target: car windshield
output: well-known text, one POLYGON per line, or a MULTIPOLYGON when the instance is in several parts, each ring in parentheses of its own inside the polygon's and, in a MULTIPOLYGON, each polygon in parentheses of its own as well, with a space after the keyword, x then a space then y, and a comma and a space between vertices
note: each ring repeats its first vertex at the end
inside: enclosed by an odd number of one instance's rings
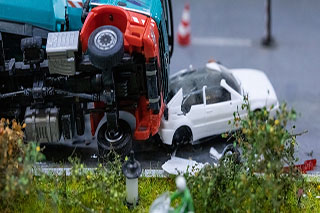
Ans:
POLYGON ((229 72, 224 66, 220 66, 220 67, 222 71, 222 74, 221 72, 223 79, 225 79, 227 83, 227 84, 237 92, 240 94, 241 94, 241 88, 238 82, 232 74, 232 73, 229 72))
POLYGON ((221 79, 225 79, 228 85, 240 94, 241 94, 241 90, 239 84, 231 73, 227 71, 227 69, 221 66, 223 71, 214 70, 206 68, 186 70, 179 73, 170 78, 168 101, 168 103, 171 99, 178 91, 181 87, 183 89, 183 93, 184 99, 190 96, 190 94, 196 91, 202 90, 203 86, 205 85, 209 87, 220 86, 221 79))

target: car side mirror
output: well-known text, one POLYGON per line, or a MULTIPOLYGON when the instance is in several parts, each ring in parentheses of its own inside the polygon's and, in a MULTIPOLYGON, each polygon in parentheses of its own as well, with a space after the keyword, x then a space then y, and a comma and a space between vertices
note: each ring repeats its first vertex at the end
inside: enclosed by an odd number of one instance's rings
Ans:
POLYGON ((231 87, 228 85, 225 79, 222 79, 220 82, 220 86, 227 90, 227 91, 231 93, 231 95, 237 98, 242 99, 243 97, 231 87))
POLYGON ((181 112, 185 115, 190 112, 192 105, 187 103, 183 103, 181 106, 181 112))

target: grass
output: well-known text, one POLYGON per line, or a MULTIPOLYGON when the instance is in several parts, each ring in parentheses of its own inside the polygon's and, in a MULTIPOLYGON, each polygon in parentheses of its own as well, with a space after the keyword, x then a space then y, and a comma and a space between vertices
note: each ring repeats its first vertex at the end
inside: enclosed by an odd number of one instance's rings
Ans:
MULTIPOLYGON (((112 202, 106 189, 102 187, 100 188, 98 183, 94 184, 84 178, 79 182, 73 180, 73 177, 67 177, 66 182, 67 186, 64 190, 64 177, 62 176, 50 175, 46 177, 35 177, 35 190, 27 196, 22 196, 11 211, 14 212, 148 212, 153 201, 161 194, 167 191, 175 191, 175 184, 173 178, 143 178, 139 179, 139 205, 130 211, 124 203, 125 199, 123 195, 126 188, 122 187, 123 192, 111 192, 113 196, 118 195, 117 202, 112 202), (67 193, 63 193, 65 189, 67 193)), ((122 182, 123 186, 125 186, 125 182, 122 182)))
MULTIPOLYGON (((47 175, 35 176, 33 180, 33 188, 28 195, 18 197, 11 209, 5 211, 10 212, 148 212, 152 203, 158 196, 167 191, 175 191, 175 183, 173 177, 165 178, 159 178, 155 177, 149 178, 144 177, 139 179, 139 194, 140 198, 138 206, 130 210, 124 205, 125 195, 125 181, 123 177, 119 177, 115 181, 105 180, 106 175, 110 175, 110 173, 103 174, 102 170, 96 173, 92 172, 83 173, 79 176, 72 175, 68 176, 51 174, 47 175), (120 191, 113 191, 117 188, 120 191)), ((320 183, 313 180, 309 182, 304 182, 303 193, 299 201, 298 191, 301 186, 294 186, 292 191, 288 192, 288 202, 291 206, 282 206, 279 210, 282 212, 320 212, 320 200, 315 197, 320 195, 320 183)), ((195 201, 195 206, 196 212, 203 212, 203 207, 199 201, 195 201)), ((250 200, 250 196, 242 202, 247 204, 250 200)))

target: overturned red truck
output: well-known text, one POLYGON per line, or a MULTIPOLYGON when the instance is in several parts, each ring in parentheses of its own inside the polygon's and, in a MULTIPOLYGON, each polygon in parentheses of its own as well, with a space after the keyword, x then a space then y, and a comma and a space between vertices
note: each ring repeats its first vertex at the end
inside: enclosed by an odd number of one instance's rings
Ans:
MULTIPOLYGON (((38 36, 35 32, 32 36, 20 35, 21 43, 21 55, 16 54, 13 58, 6 40, 11 41, 15 34, 7 31, 0 34, 0 116, 24 121, 27 125, 25 131, 27 139, 42 142, 51 142, 72 141, 73 137, 84 135, 85 129, 89 122, 86 122, 85 115, 90 115, 90 127, 92 136, 96 136, 100 155, 104 155, 112 149, 124 155, 130 151, 132 144, 132 139, 139 140, 146 140, 158 132, 164 111, 168 88, 169 64, 173 49, 173 29, 171 14, 171 0, 156 0, 152 1, 142 0, 113 1, 109 0, 88 0, 83 3, 83 8, 80 17, 84 23, 80 30, 72 30, 70 22, 57 32, 47 31, 47 36, 38 36)), ((44 26, 34 26, 40 28, 44 26)))

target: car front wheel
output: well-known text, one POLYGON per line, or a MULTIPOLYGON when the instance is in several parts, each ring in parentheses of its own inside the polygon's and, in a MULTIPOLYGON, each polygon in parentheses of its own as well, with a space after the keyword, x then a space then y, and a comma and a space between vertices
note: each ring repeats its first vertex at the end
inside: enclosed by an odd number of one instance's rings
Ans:
POLYGON ((180 127, 179 130, 178 128, 174 134, 172 142, 172 146, 175 148, 181 145, 191 143, 192 141, 192 135, 191 130, 187 127, 180 127))
POLYGON ((237 147, 233 147, 235 146, 232 144, 230 144, 226 146, 223 152, 223 156, 221 157, 220 162, 221 163, 227 164, 231 162, 236 164, 240 164, 241 162, 241 154, 237 147))

